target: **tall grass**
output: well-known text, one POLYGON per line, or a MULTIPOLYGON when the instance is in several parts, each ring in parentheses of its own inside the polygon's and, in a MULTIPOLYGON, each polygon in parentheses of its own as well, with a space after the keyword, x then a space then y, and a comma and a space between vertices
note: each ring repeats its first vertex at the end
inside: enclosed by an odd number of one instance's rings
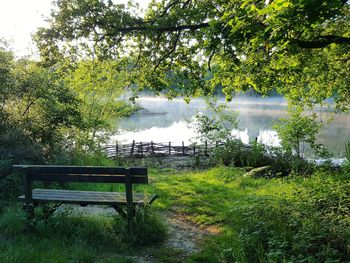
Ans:
POLYGON ((28 228, 28 224, 25 213, 17 206, 10 206, 5 209, 3 213, 0 213, 0 262, 21 262, 25 263, 30 262, 104 262, 135 262, 124 254, 133 254, 134 248, 143 245, 156 245, 162 242, 166 236, 166 229, 162 219, 149 209, 140 209, 134 222, 134 232, 128 233, 125 220, 117 216, 99 216, 82 214, 70 213, 64 210, 59 211, 53 215, 47 220, 42 220, 39 212, 34 223, 34 227, 28 228))
POLYGON ((346 142, 345 147, 345 157, 347 161, 348 164, 350 164, 350 140, 346 142))
POLYGON ((161 199, 157 202, 160 206, 164 204, 173 207, 191 221, 203 227, 214 226, 220 229, 220 234, 209 238, 203 244, 201 252, 190 257, 189 262, 227 262, 345 262, 350 258, 349 242, 350 216, 349 208, 350 202, 350 181, 349 174, 341 174, 320 172, 309 177, 288 177, 271 179, 243 177, 243 169, 220 167, 206 171, 175 174, 164 176, 158 179, 161 199))

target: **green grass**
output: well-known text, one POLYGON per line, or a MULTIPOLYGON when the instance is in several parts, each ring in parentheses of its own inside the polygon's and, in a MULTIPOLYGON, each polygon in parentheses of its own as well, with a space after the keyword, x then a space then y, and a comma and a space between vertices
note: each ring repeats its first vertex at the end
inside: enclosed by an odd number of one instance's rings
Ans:
MULTIPOLYGON (((167 169, 149 171, 150 185, 135 186, 135 191, 158 194, 160 198, 155 201, 150 212, 141 211, 137 220, 138 234, 130 239, 123 231, 125 224, 121 219, 104 217, 56 215, 46 222, 38 220, 36 227, 32 232, 28 232, 24 213, 16 206, 11 206, 3 211, 0 217, 0 262, 133 262, 129 255, 134 255, 165 237, 164 232, 163 219, 155 214, 159 212, 169 211, 180 213, 195 224, 202 227, 214 226, 220 230, 219 234, 208 238, 203 244, 200 252, 187 257, 179 250, 165 247, 161 244, 149 251, 157 262, 279 262, 345 262, 349 260, 350 220, 350 173, 331 173, 321 172, 309 177, 290 177, 270 179, 243 177, 244 170, 230 167, 219 167, 201 171, 178 171, 167 169)), ((107 184, 94 185, 70 184, 70 188, 102 190, 122 190, 107 184)))
POLYGON ((161 197, 155 205, 159 209, 170 209, 185 215, 187 219, 203 227, 214 225, 221 229, 221 234, 211 238, 205 242, 201 253, 189 257, 188 262, 346 262, 350 257, 350 175, 345 173, 341 174, 320 172, 310 177, 287 177, 279 179, 272 179, 243 177, 244 171, 236 168, 220 167, 206 171, 174 173, 159 175, 156 170, 150 173, 155 179, 151 191, 158 193, 161 197))
POLYGON ((135 254, 139 247, 157 244, 164 240, 165 234, 165 227, 163 221, 160 221, 159 217, 147 209, 142 210, 136 215, 134 227, 135 233, 130 235, 126 230, 126 224, 124 220, 118 217, 68 214, 64 211, 58 213, 46 220, 41 219, 40 209, 37 209, 36 219, 33 226, 28 224, 25 213, 18 206, 7 207, 0 216, 0 262, 21 262, 25 263, 30 262, 102 262, 111 262, 130 263, 135 261, 129 256, 135 254))

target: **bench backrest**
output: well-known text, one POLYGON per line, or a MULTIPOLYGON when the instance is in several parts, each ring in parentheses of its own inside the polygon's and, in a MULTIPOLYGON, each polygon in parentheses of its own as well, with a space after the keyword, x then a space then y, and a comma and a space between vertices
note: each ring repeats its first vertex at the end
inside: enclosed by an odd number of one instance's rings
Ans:
POLYGON ((85 166, 65 166, 43 165, 14 165, 13 167, 15 172, 22 172, 27 182, 38 181, 51 182, 49 181, 62 182, 87 182, 110 183, 126 183, 130 182, 132 184, 144 184, 148 183, 147 168, 136 168, 114 167, 85 166))
POLYGON ((62 182, 81 182, 116 183, 125 183, 125 189, 128 220, 128 227, 131 223, 131 219, 133 212, 133 203, 132 184, 143 184, 148 183, 147 168, 136 168, 114 167, 77 166, 63 166, 41 165, 14 165, 13 168, 14 172, 19 172, 23 174, 24 191, 26 207, 28 214, 28 218, 33 218, 34 214, 33 206, 32 187, 32 181, 43 181, 47 182, 51 181, 62 182))

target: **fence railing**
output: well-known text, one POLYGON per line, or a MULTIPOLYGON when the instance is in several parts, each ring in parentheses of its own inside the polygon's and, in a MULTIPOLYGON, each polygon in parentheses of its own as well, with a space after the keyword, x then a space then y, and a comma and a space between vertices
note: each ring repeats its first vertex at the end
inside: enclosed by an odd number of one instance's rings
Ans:
POLYGON ((130 157, 135 156, 135 157, 158 156, 164 156, 168 155, 181 156, 208 156, 211 151, 216 147, 222 145, 218 143, 214 146, 209 146, 207 142, 203 144, 194 144, 185 145, 183 141, 181 145, 176 145, 170 142, 166 143, 146 142, 135 142, 135 140, 130 144, 123 144, 117 143, 113 145, 105 145, 105 151, 109 157, 130 157))

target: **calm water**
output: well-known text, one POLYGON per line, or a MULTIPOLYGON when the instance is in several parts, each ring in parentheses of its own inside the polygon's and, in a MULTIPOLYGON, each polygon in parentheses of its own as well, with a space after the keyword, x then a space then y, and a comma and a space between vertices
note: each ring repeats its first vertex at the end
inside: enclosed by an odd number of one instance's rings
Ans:
MULTIPOLYGON (((140 97, 137 102, 144 110, 127 119, 122 120, 119 124, 122 133, 112 136, 112 141, 118 141, 122 143, 129 143, 133 140, 138 141, 170 142, 181 145, 182 140, 187 144, 193 141, 196 135, 194 130, 190 128, 186 120, 193 118, 197 112, 205 112, 206 105, 203 99, 193 99, 188 105, 181 99, 175 99, 169 102, 166 98, 152 97, 140 97)), ((276 133, 272 128, 279 118, 287 116, 287 105, 283 98, 264 98, 238 97, 228 104, 230 108, 234 109, 238 113, 239 123, 239 129, 231 132, 245 143, 248 143, 258 137, 258 141, 266 144, 278 146, 280 141, 276 133)), ((336 157, 343 156, 345 142, 350 139, 350 114, 344 113, 334 115, 331 122, 327 122, 332 116, 329 109, 325 108, 319 108, 320 119, 325 125, 318 137, 319 142, 324 144, 336 157)))

